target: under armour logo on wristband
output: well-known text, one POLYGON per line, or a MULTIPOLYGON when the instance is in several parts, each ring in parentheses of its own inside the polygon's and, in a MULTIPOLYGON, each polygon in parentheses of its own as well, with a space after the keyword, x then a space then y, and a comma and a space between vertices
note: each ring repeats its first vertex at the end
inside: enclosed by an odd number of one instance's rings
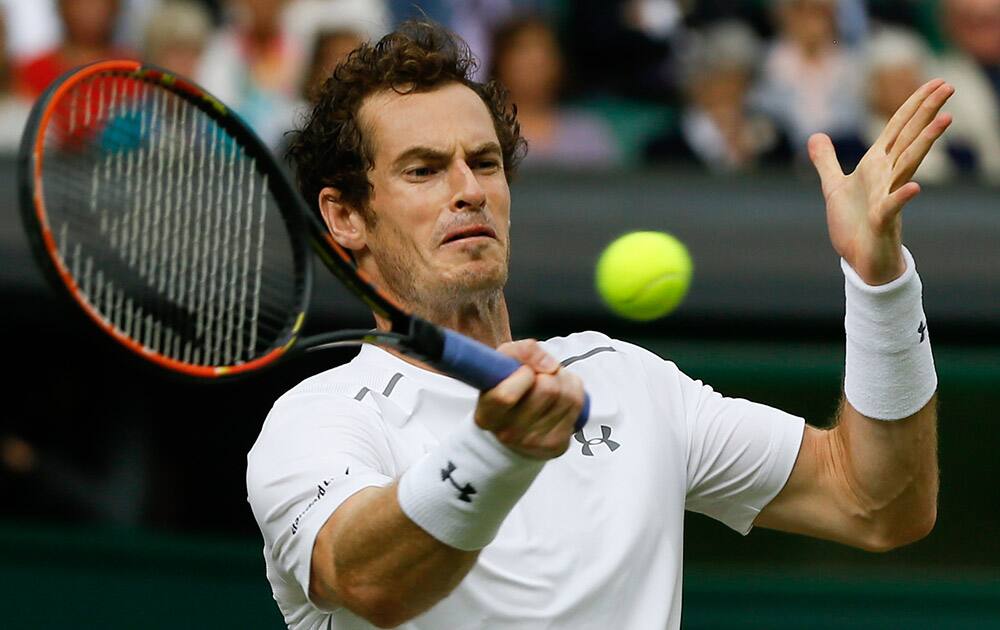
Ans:
POLYGON ((920 334, 920 342, 922 343, 925 339, 925 332, 927 329, 925 322, 921 321, 919 326, 917 330, 920 334))
POLYGON ((458 498, 462 501, 470 503, 472 502, 471 495, 477 492, 473 486, 468 482, 464 486, 460 486, 450 474, 457 469, 453 462, 449 461, 447 468, 441 470, 441 480, 443 481, 448 480, 459 493, 458 498))
POLYGON ((594 454, 590 447, 605 443, 612 452, 619 448, 620 444, 610 439, 612 430, 610 426, 601 425, 602 437, 587 439, 582 429, 575 433, 574 438, 583 445, 581 453, 585 456, 593 456, 594 454))

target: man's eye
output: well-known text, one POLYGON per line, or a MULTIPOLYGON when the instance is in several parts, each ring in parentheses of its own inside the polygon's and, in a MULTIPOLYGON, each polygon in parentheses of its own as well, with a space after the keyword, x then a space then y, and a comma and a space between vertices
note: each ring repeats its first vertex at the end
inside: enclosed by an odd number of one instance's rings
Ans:
POLYGON ((477 162, 477 167, 481 169, 488 170, 495 169, 499 167, 499 162, 490 158, 485 160, 481 160, 477 162))
POLYGON ((415 167, 417 168, 412 168, 407 171, 409 175, 420 178, 424 177, 428 177, 434 174, 435 170, 431 167, 415 167))

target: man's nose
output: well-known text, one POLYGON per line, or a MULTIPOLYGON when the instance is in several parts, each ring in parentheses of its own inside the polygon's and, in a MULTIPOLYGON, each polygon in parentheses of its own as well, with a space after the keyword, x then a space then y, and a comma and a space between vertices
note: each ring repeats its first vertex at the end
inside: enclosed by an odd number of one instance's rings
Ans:
POLYGON ((453 184, 455 192, 451 205, 452 209, 458 211, 467 210, 471 208, 482 208, 486 201, 486 193, 475 173, 464 160, 458 160, 453 177, 453 184))

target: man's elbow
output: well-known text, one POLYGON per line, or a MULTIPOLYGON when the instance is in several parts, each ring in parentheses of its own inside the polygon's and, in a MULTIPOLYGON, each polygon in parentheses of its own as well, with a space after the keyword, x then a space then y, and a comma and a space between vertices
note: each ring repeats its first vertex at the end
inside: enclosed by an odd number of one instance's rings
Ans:
POLYGON ((930 534, 936 523, 937 514, 936 505, 932 505, 918 513, 911 513, 892 519, 886 519, 873 525, 867 532, 863 539, 858 542, 857 546, 867 551, 879 553, 884 553, 917 542, 930 534))
POLYGON ((389 598, 366 602, 366 606, 351 610, 378 628, 395 628, 412 619, 415 615, 408 611, 401 605, 389 598))
POLYGON ((421 612, 408 605, 405 598, 384 588, 379 587, 358 585, 358 587, 342 586, 339 590, 341 604, 355 614, 379 628, 394 628, 412 619, 421 612))

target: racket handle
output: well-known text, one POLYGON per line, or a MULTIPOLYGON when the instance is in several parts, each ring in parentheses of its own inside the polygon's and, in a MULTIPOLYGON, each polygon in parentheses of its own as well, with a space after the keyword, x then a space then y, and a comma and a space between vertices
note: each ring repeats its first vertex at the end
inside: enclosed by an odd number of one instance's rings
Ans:
MULTIPOLYGON (((444 328, 444 343, 440 364, 449 374, 482 391, 490 390, 515 372, 522 365, 517 360, 500 353, 484 344, 453 331, 444 328)), ((586 425, 589 417, 590 402, 589 395, 585 392, 583 406, 574 428, 578 431, 586 425)))

